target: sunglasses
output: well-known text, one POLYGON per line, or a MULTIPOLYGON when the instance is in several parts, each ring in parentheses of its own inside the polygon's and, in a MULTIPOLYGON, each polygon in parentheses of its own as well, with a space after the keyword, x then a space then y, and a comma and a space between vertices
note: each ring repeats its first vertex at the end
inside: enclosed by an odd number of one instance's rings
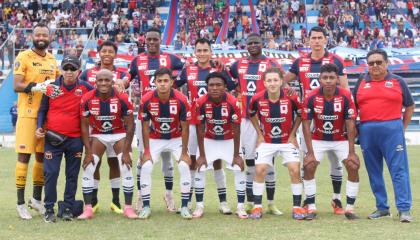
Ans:
POLYGON ((74 72, 78 70, 77 68, 71 67, 65 67, 64 66, 63 71, 70 71, 74 72))
POLYGON ((377 60, 379 61, 374 61, 366 63, 370 66, 374 66, 376 64, 378 66, 383 64, 385 62, 381 60, 377 60))

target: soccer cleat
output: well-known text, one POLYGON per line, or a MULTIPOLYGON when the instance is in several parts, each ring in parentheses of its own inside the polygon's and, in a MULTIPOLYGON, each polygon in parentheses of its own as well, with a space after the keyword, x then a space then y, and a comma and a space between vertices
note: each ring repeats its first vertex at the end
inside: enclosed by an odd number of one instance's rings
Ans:
POLYGON ((268 203, 268 208, 267 213, 272 214, 278 216, 283 215, 283 211, 282 213, 273 203, 269 204, 268 203))
POLYGON ((304 220, 306 216, 306 210, 304 208, 300 207, 294 207, 292 210, 292 215, 293 219, 298 220, 304 220))
POLYGON ((57 219, 55 215, 53 210, 52 209, 47 211, 44 214, 44 221, 47 223, 54 223, 58 220, 57 219))
POLYGON ((164 199, 167 209, 167 211, 172 212, 176 212, 177 210, 176 206, 175 208, 175 203, 173 197, 170 195, 166 195, 165 194, 164 199))
POLYGON ((238 207, 236 211, 236 215, 241 219, 247 219, 248 217, 248 216, 247 212, 246 212, 244 207, 238 207))
POLYGON ((151 215, 151 208, 149 206, 145 206, 145 208, 144 206, 138 217, 141 219, 148 219, 151 215))
POLYGON ((390 210, 377 210, 375 211, 368 216, 368 219, 373 219, 371 220, 378 219, 384 217, 391 217, 391 215, 389 211, 390 210))
POLYGON ((91 205, 85 205, 85 207, 83 213, 76 218, 79 220, 85 220, 93 218, 94 214, 93 209, 91 205))
POLYGON ((125 206, 124 209, 123 213, 125 217, 129 218, 130 219, 137 219, 138 217, 133 209, 131 205, 129 206, 125 206))
POLYGON ((112 202, 110 206, 111 211, 112 211, 118 214, 123 214, 124 212, 119 206, 112 202))
POLYGON ((227 202, 221 202, 219 208, 219 212, 225 215, 228 215, 232 214, 232 211, 229 206, 227 202))
POLYGON ((355 214, 354 210, 346 210, 344 216, 345 214, 345 217, 349 220, 356 220, 361 218, 359 216, 355 214))
POLYGON ((181 210, 180 214, 183 219, 192 219, 193 217, 190 212, 191 211, 187 208, 189 207, 182 207, 181 210))
POLYGON ((263 214, 262 209, 263 208, 258 207, 256 208, 254 208, 249 215, 249 218, 254 219, 261 219, 263 214))
POLYGON ((68 208, 66 208, 63 212, 61 218, 65 221, 72 221, 74 217, 70 209, 68 208))
POLYGON ((29 212, 29 211, 24 204, 20 204, 22 205, 17 205, 17 207, 16 208, 20 218, 25 220, 29 220, 33 218, 32 217, 30 213, 29 212))
POLYGON ((195 210, 192 214, 192 217, 195 218, 201 218, 203 216, 204 212, 204 207, 198 206, 197 206, 195 210))
POLYGON ((139 193, 137 201, 136 208, 137 213, 140 213, 143 209, 143 204, 141 195, 139 193))
POLYGON ((338 199, 334 199, 331 201, 331 205, 333 208, 334 214, 337 215, 341 215, 345 214, 344 210, 343 209, 341 201, 338 199))
POLYGON ((403 223, 409 223, 413 221, 413 217, 412 217, 410 212, 408 211, 400 211, 399 214, 400 218, 400 222, 403 223))
POLYGON ((44 215, 45 213, 45 209, 41 201, 37 200, 33 198, 31 198, 28 203, 28 207, 31 209, 36 210, 40 215, 44 215))
POLYGON ((312 220, 316 218, 317 217, 317 213, 316 210, 307 210, 306 216, 305 219, 308 220, 312 220))
POLYGON ((254 208, 254 204, 251 202, 247 202, 245 205, 245 206, 244 210, 248 213, 250 213, 254 208))
POLYGON ((99 203, 96 203, 92 208, 93 213, 95 214, 99 212, 99 203))

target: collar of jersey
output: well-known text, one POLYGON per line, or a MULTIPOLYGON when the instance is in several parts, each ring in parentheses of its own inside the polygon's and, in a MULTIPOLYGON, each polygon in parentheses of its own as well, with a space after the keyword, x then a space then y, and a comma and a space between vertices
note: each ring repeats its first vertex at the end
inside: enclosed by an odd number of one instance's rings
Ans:
POLYGON ((222 98, 222 101, 219 103, 215 103, 211 97, 212 96, 208 95, 208 99, 213 103, 217 105, 219 105, 224 102, 226 101, 227 97, 227 93, 225 92, 222 98))
POLYGON ((262 55, 260 56, 262 57, 257 60, 251 60, 248 56, 248 61, 251 63, 258 63, 263 60, 266 60, 268 58, 266 56, 262 55))
MULTIPOLYGON (((392 77, 393 73, 392 75, 389 71, 386 76, 385 76, 383 80, 389 80, 393 79, 393 75, 392 77)), ((367 75, 364 77, 365 82, 371 82, 372 80, 371 76, 369 74, 365 74, 367 75)))
POLYGON ((329 53, 326 49, 324 55, 324 56, 319 59, 316 60, 312 58, 312 52, 311 52, 307 55, 311 60, 312 61, 318 62, 319 61, 323 61, 321 60, 325 57, 328 57, 329 53))
MULTIPOLYGON (((280 91, 280 95, 278 100, 277 101, 282 98, 284 97, 284 90, 281 86, 280 91)), ((265 98, 270 101, 269 97, 268 92, 269 91, 265 90, 264 97, 265 98)))
MULTIPOLYGON (((323 96, 324 90, 324 88, 322 87, 320 87, 319 92, 319 94, 323 96)), ((337 86, 335 91, 334 96, 338 95, 339 91, 339 87, 337 86)))
MULTIPOLYGON (((174 89, 171 88, 170 90, 170 94, 169 99, 173 98, 174 96, 174 89)), ((157 90, 154 90, 154 91, 153 95, 160 100, 157 90)))

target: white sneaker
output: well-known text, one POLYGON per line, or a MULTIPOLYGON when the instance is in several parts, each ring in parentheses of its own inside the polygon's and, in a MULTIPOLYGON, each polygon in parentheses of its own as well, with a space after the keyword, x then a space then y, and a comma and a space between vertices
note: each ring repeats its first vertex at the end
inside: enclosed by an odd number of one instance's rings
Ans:
POLYGON ((173 196, 165 194, 164 199, 167 209, 170 212, 176 212, 177 210, 176 206, 175 208, 175 203, 173 197, 173 196))
POLYGON ((248 215, 244 207, 242 206, 243 207, 238 207, 236 213, 237 216, 241 219, 247 219, 248 217, 248 215))
POLYGON ((227 202, 221 202, 219 208, 219 212, 225 215, 229 215, 233 213, 232 212, 227 202))
POLYGON ((198 205, 192 215, 193 218, 201 218, 203 216, 204 212, 204 207, 199 206, 198 205))
POLYGON ((37 200, 33 198, 31 198, 28 203, 29 208, 30 208, 37 211, 40 215, 44 215, 45 213, 45 208, 42 203, 42 202, 37 200))
POLYGON ((138 214, 141 212, 142 212, 143 208, 143 206, 142 197, 139 193, 136 205, 136 209, 135 209, 138 214))
POLYGON ((20 218, 25 220, 29 220, 33 218, 32 217, 30 213, 29 212, 29 211, 24 204, 20 204, 22 205, 17 205, 17 207, 16 208, 20 218))

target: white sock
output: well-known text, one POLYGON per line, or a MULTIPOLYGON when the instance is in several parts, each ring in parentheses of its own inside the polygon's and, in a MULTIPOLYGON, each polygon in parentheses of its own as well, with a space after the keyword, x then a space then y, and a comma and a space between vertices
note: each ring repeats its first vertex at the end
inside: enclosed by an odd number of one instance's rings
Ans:
POLYGON ((196 204, 200 203, 199 202, 203 203, 204 199, 204 193, 206 182, 206 171, 201 170, 201 171, 195 173, 195 179, 194 186, 195 188, 196 202, 197 200, 196 204))
MULTIPOLYGON (((358 194, 359 188, 359 182, 355 182, 347 181, 346 186, 346 194, 348 198, 351 198, 356 199, 358 194)), ((346 210, 352 210, 354 205, 355 204, 351 204, 347 203, 346 208, 346 210)))
POLYGON ((121 184, 121 180, 120 179, 122 178, 112 178, 114 179, 110 179, 110 184, 111 188, 120 188, 121 184))
POLYGON ((99 184, 100 180, 94 179, 94 187, 92 188, 97 189, 99 188, 99 184))
MULTIPOLYGON (((260 196, 262 197, 265 185, 264 182, 260 183, 254 181, 253 184, 253 192, 254 196, 260 196)), ((256 209, 257 207, 262 208, 262 204, 255 204, 256 209)))
MULTIPOLYGON (((161 153, 162 163, 162 171, 164 176, 165 184, 169 182, 171 186, 172 184, 173 186, 173 178, 174 174, 173 167, 173 163, 171 157, 171 153, 169 152, 163 152, 161 153)), ((166 191, 166 195, 172 197, 173 195, 173 190, 167 188, 166 191)))
MULTIPOLYGON (((309 198, 315 198, 316 192, 316 183, 315 179, 310 179, 312 180, 303 180, 304 189, 307 200, 309 198)), ((308 208, 312 210, 314 210, 316 209, 315 204, 308 204, 308 208)))
POLYGON ((218 169, 220 170, 214 170, 214 178, 217 188, 218 189, 225 188, 226 190, 226 178, 225 173, 223 169, 218 169))
POLYGON ((153 164, 152 161, 149 161, 145 162, 141 169, 141 192, 143 203, 145 200, 150 201, 150 197, 152 181, 152 177, 151 176, 153 168, 153 164))
POLYGON ((117 157, 119 161, 120 174, 121 174, 123 190, 124 193, 132 193, 134 189, 134 185, 133 176, 131 169, 126 165, 122 163, 122 153, 119 153, 117 157))
POLYGON ((191 178, 188 164, 186 162, 182 161, 181 160, 178 164, 178 168, 180 176, 180 191, 182 195, 186 194, 187 195, 187 199, 189 199, 189 195, 191 184, 191 178))
POLYGON ((302 195, 303 188, 302 183, 293 184, 292 182, 291 187, 292 195, 302 195))
POLYGON ((96 169, 98 163, 100 159, 99 158, 97 155, 93 155, 93 160, 94 164, 91 163, 84 169, 82 177, 82 189, 83 193, 90 193, 93 191, 95 182, 94 179, 94 173, 96 169))

